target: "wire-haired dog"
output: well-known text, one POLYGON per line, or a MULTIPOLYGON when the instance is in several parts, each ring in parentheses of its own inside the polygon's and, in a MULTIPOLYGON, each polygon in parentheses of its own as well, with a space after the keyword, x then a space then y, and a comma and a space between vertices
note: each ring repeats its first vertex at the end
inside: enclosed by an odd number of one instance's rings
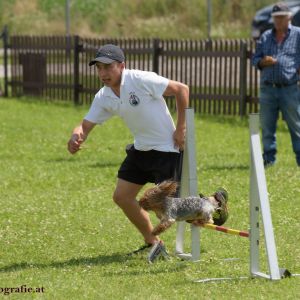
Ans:
POLYGON ((223 225, 228 217, 228 212, 227 205, 228 195, 226 190, 222 188, 218 189, 211 197, 198 196, 191 196, 184 198, 177 198, 173 197, 177 191, 178 183, 173 181, 166 181, 146 190, 140 199, 139 204, 145 211, 153 211, 160 220, 160 222, 153 230, 153 235, 158 235, 167 229, 176 221, 186 221, 200 226, 206 223, 213 223, 217 225, 223 225))

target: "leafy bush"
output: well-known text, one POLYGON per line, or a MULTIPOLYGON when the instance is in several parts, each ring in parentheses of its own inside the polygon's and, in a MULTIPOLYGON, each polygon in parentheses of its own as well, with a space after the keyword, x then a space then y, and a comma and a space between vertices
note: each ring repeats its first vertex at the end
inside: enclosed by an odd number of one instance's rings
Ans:
MULTIPOLYGON (((207 1, 200 0, 84 0, 69 0, 70 6, 70 13, 71 33, 84 36, 121 37, 149 37, 172 38, 192 38, 196 39, 206 37, 207 29, 207 1)), ((1 0, 0 5, 0 28, 5 24, 9 25, 10 32, 14 34, 65 34, 65 12, 66 0, 1 0)), ((274 3, 274 0, 230 0, 211 0, 212 6, 212 38, 246 38, 250 36, 250 25, 255 12, 260 8, 268 4, 274 3)))

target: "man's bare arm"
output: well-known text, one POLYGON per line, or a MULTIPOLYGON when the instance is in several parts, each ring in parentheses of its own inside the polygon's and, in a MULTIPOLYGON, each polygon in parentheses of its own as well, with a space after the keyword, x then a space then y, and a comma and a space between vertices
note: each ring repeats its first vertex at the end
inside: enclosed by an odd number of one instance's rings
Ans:
POLYGON ((89 134, 96 124, 91 122, 84 119, 80 125, 74 128, 70 139, 68 142, 68 150, 71 154, 75 154, 76 152, 80 150, 80 147, 82 143, 86 140, 89 134))
POLYGON ((189 87, 186 85, 180 82, 170 80, 168 85, 164 93, 164 96, 175 96, 176 101, 177 113, 177 122, 176 129, 173 136, 175 146, 180 148, 181 150, 184 148, 185 134, 186 129, 185 110, 188 107, 189 103, 189 87))

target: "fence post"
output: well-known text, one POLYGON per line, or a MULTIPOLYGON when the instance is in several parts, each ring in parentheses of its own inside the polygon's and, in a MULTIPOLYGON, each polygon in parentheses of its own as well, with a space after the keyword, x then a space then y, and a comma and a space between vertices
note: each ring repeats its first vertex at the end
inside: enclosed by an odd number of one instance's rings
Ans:
POLYGON ((9 49, 8 40, 8 30, 7 25, 5 25, 2 34, 4 50, 4 96, 7 97, 8 97, 8 47, 9 49))
POLYGON ((159 45, 160 41, 159 39, 153 39, 153 64, 152 69, 155 73, 159 74, 159 56, 161 52, 161 49, 159 45))
POLYGON ((242 39, 241 44, 241 48, 240 67, 240 94, 239 111, 239 115, 241 116, 245 116, 246 114, 246 110, 247 90, 247 45, 242 39))
POLYGON ((79 36, 75 35, 77 36, 74 36, 74 89, 74 104, 77 105, 79 104, 79 94, 80 90, 79 77, 79 54, 81 50, 81 46, 79 43, 79 36))

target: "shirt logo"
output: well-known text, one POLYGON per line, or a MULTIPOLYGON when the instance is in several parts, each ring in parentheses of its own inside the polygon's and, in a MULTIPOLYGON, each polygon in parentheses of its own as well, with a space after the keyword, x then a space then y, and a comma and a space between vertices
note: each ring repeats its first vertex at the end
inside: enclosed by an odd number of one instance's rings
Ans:
POLYGON ((136 96, 134 92, 130 92, 129 103, 133 106, 137 106, 140 102, 140 98, 139 100, 138 96, 136 96))

